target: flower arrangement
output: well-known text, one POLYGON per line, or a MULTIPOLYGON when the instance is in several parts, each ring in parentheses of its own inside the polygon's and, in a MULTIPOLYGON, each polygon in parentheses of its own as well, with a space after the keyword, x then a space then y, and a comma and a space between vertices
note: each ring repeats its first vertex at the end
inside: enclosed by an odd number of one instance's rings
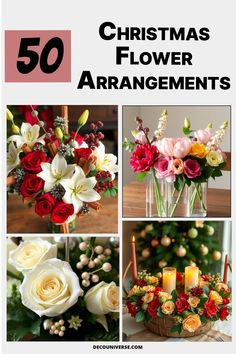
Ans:
POLYGON ((220 274, 210 275, 201 275, 197 285, 183 289, 185 281, 186 274, 182 273, 176 272, 177 292, 175 288, 171 293, 167 292, 163 288, 164 277, 159 272, 157 276, 153 276, 145 271, 138 273, 138 277, 128 293, 127 300, 127 305, 128 311, 137 322, 145 321, 146 323, 151 322, 156 319, 170 318, 174 320, 173 325, 168 336, 174 335, 176 332, 180 335, 184 332, 190 335, 194 335, 205 324, 219 320, 224 321, 229 317, 231 311, 230 307, 231 291, 227 284, 223 283, 220 274))
POLYGON ((41 217, 49 217, 52 224, 60 226, 55 231, 61 230, 64 234, 69 232, 68 224, 78 216, 86 214, 92 208, 98 211, 102 208, 99 202, 102 194, 109 196, 117 196, 117 186, 114 182, 115 175, 118 171, 116 155, 105 153, 105 147, 101 141, 105 135, 99 130, 104 126, 101 121, 90 124, 91 133, 80 136, 79 131, 88 121, 89 111, 85 110, 79 118, 77 130, 68 132, 68 120, 63 117, 55 117, 52 128, 48 129, 44 122, 39 120, 37 111, 32 107, 31 115, 34 119, 23 123, 19 128, 14 122, 13 114, 7 108, 7 118, 11 124, 11 129, 14 134, 8 137, 7 171, 8 175, 7 181, 9 193, 17 193, 22 196, 24 205, 35 206, 35 213, 41 217))
POLYGON ((137 129, 131 131, 135 141, 124 140, 123 147, 131 153, 130 162, 130 166, 137 175, 137 181, 143 180, 147 175, 152 175, 153 179, 153 186, 157 212, 157 216, 173 216, 180 200, 186 187, 194 186, 190 201, 186 217, 194 214, 194 206, 196 202, 200 203, 202 216, 206 216, 206 206, 202 195, 201 184, 206 183, 211 176, 214 179, 222 175, 221 171, 225 165, 226 156, 220 148, 220 144, 225 134, 228 123, 226 120, 214 134, 211 133, 212 124, 208 124, 206 128, 197 131, 191 130, 191 124, 188 118, 185 117, 183 131, 185 137, 169 138, 164 137, 164 133, 167 125, 167 111, 164 110, 159 120, 157 129, 151 137, 149 127, 144 127, 142 119, 136 118, 137 129), (169 185, 173 184, 173 189, 170 194, 164 190, 164 196, 162 192, 161 182, 165 181, 169 185), (168 201, 175 196, 176 200, 172 203, 168 201))
POLYGON ((7 307, 8 315, 7 331, 9 341, 28 340, 76 340, 80 341, 89 340, 118 340, 119 289, 117 285, 118 273, 118 244, 113 238, 108 246, 96 243, 96 238, 70 238, 56 237, 50 240, 40 239, 31 239, 22 241, 18 246, 8 239, 9 250, 8 261, 8 303, 7 307))

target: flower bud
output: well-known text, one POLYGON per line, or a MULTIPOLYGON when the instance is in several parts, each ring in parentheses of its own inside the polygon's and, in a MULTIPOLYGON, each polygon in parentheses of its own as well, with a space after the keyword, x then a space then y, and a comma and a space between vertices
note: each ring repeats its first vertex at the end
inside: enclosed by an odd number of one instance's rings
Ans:
POLYGON ((6 112, 7 116, 7 120, 14 122, 13 121, 14 117, 11 111, 7 108, 6 112))
POLYGON ((131 133, 134 138, 138 135, 138 131, 136 130, 131 130, 131 133))
POLYGON ((81 115, 78 120, 78 125, 81 127, 85 125, 88 119, 89 115, 89 110, 85 110, 81 115))
POLYGON ((208 123, 207 127, 206 128, 207 130, 211 129, 213 125, 211 124, 213 123, 208 123))
POLYGON ((161 115, 162 116, 167 116, 167 109, 164 109, 161 115))
POLYGON ((184 123, 184 127, 188 129, 190 129, 191 125, 190 121, 187 116, 186 118, 185 116, 184 123))
POLYGON ((19 134, 20 130, 20 129, 17 125, 13 124, 12 125, 11 129, 14 134, 19 134))
POLYGON ((63 138, 63 133, 60 127, 56 127, 54 132, 56 137, 60 140, 63 138))

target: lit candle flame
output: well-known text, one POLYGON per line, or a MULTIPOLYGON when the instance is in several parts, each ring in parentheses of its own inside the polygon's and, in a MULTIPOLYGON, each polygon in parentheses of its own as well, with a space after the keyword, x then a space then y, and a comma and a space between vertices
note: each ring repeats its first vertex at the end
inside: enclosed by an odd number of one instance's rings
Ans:
POLYGON ((133 234, 132 238, 132 242, 135 242, 135 236, 133 234))

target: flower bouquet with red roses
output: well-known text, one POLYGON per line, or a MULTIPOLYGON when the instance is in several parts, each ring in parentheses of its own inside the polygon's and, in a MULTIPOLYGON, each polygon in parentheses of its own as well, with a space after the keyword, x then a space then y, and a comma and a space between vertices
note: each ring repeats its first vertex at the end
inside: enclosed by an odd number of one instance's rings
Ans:
POLYGON ((170 294, 163 291, 161 275, 154 277, 144 271, 139 273, 135 283, 128 293, 127 300, 127 305, 128 311, 131 315, 138 322, 144 321, 146 327, 152 331, 160 335, 174 337, 186 337, 198 335, 210 329, 215 321, 221 320, 222 321, 227 320, 231 312, 230 304, 231 296, 231 291, 227 284, 223 283, 220 275, 201 275, 198 286, 190 288, 186 291, 180 287, 178 291, 174 290, 170 294))
POLYGON ((205 193, 206 195, 206 183, 211 176, 214 179, 222 175, 221 171, 225 164, 226 156, 220 148, 220 144, 224 136, 228 124, 226 120, 214 134, 211 133, 211 123, 205 129, 195 131, 190 129, 191 125, 189 120, 185 118, 183 130, 185 137, 169 138, 164 137, 164 133, 167 123, 167 111, 165 110, 159 119, 157 130, 150 136, 149 128, 143 126, 143 122, 141 118, 136 117, 137 128, 131 131, 135 141, 131 141, 126 138, 122 146, 131 153, 130 162, 130 166, 137 175, 137 180, 140 181, 148 177, 146 204, 146 216, 174 216, 176 209, 183 199, 188 201, 186 202, 182 212, 186 216, 206 216, 207 211, 205 193))
POLYGON ((53 226, 53 231, 66 233, 70 232, 69 224, 79 216, 88 212, 90 207, 96 210, 102 209, 99 201, 102 194, 109 196, 117 196, 117 186, 114 182, 116 172, 118 172, 117 159, 115 155, 105 153, 105 147, 101 141, 105 136, 100 130, 104 124, 100 121, 90 124, 91 133, 81 136, 78 131, 87 123, 89 113, 86 109, 79 118, 76 132, 68 131, 68 122, 66 117, 56 117, 53 122, 53 128, 48 129, 44 122, 39 119, 37 111, 32 107, 31 116, 35 119, 23 123, 19 128, 14 122, 14 116, 7 108, 7 118, 10 122, 13 135, 8 137, 7 170, 8 193, 16 193, 22 196, 24 204, 35 207, 35 213, 41 217, 48 217, 53 226))

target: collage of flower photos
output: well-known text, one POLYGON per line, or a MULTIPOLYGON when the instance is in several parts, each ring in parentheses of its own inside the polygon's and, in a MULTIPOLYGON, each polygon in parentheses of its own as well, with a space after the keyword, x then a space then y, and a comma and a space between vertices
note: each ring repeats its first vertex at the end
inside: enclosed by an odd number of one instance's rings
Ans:
POLYGON ((231 212, 231 106, 139 106, 123 106, 120 111, 116 105, 10 105, 6 107, 7 131, 7 232, 6 251, 7 341, 53 342, 166 342, 170 341, 203 342, 232 342, 232 333, 231 301, 232 297, 232 235, 231 212))

